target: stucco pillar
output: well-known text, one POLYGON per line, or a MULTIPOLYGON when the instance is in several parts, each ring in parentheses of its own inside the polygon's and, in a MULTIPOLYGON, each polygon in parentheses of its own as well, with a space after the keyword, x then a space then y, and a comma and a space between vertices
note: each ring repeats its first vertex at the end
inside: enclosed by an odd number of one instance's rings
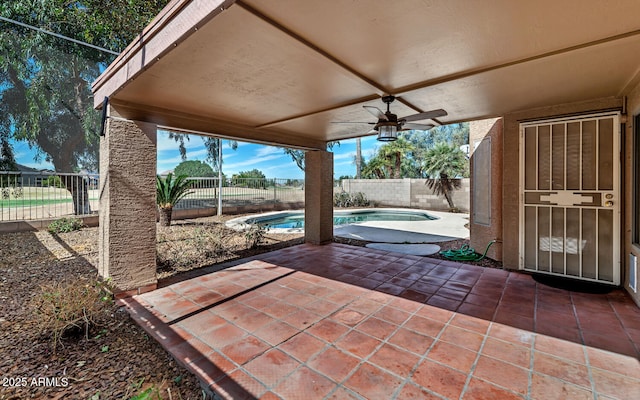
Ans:
MULTIPOLYGON (((157 281, 156 274, 156 191, 155 187, 156 167, 156 125, 111 118, 107 120, 106 135, 100 139, 100 159, 99 264, 98 269, 101 276, 110 279, 117 293, 123 296, 135 294, 155 289, 157 281)), ((117 112, 110 106, 109 115, 117 117, 117 112)))
POLYGON ((313 244, 324 244, 333 241, 333 153, 325 151, 308 151, 305 156, 305 242, 313 244))

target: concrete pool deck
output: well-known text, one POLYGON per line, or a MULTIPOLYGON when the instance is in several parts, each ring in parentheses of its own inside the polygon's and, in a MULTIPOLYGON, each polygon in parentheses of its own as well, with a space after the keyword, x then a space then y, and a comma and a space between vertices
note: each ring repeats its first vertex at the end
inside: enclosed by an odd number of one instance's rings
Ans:
MULTIPOLYGON (((465 226, 470 215, 462 213, 452 213, 427 210, 420 210, 396 208, 379 208, 380 211, 413 211, 424 212, 437 218, 433 220, 419 221, 372 221, 334 227, 334 236, 371 242, 392 243, 435 243, 469 237, 469 231, 465 226)), ((249 217, 236 218, 227 222, 227 226, 234 229, 243 229, 247 226, 245 221, 250 218, 257 218, 253 215, 249 217)), ((274 233, 304 233, 304 228, 278 229, 271 229, 274 233)), ((291 211, 260 214, 264 216, 283 215, 291 214, 291 211)), ((355 209, 351 211, 358 211, 362 209, 355 209)))
POLYGON ((469 214, 428 211, 428 213, 438 219, 426 221, 385 221, 367 222, 342 226, 334 228, 334 235, 345 238, 374 242, 393 243, 428 243, 441 242, 469 237, 469 231, 465 226, 469 219, 469 214))

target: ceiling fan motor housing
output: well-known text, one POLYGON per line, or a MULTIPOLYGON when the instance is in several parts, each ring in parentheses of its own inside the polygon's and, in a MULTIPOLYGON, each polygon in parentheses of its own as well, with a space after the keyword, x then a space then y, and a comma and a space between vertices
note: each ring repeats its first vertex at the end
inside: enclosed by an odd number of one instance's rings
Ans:
POLYGON ((391 95, 386 95, 381 98, 382 101, 388 105, 395 100, 395 96, 391 95))

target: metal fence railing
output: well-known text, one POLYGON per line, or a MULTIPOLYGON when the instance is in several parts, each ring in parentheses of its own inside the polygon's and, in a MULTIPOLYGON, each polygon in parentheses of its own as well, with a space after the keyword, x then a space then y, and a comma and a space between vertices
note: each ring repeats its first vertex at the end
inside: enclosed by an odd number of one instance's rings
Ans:
POLYGON ((97 211, 98 203, 98 175, 94 174, 53 173, 47 172, 26 172, 0 171, 0 221, 13 221, 55 218, 66 215, 88 215, 97 211))
MULTIPOLYGON (((222 183, 221 197, 223 209, 229 206, 240 206, 275 203, 281 203, 304 202, 304 180, 298 179, 264 179, 236 178, 234 179, 224 179, 222 183)), ((178 203, 175 208, 180 209, 209 208, 217 207, 219 187, 218 178, 188 178, 193 181, 192 193, 178 203)))
MULTIPOLYGON (((99 174, 80 174, 45 172, 26 172, 0 171, 0 222, 59 218, 65 216, 94 214, 98 212, 99 200, 99 174)), ((217 178, 189 178, 193 183, 192 193, 178 203, 175 209, 217 208, 219 193, 224 207, 282 203, 304 203, 304 179, 225 179, 220 193, 217 178)))

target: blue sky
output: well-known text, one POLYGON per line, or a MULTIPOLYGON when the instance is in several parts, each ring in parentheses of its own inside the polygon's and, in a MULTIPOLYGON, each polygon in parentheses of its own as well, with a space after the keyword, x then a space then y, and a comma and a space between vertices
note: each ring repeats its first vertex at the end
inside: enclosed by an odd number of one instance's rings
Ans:
MULTIPOLYGON (((239 142, 236 150, 231 149, 227 141, 223 141, 223 171, 225 175, 230 176, 241 171, 247 171, 255 168, 263 172, 267 178, 303 178, 304 174, 291 159, 280 148, 244 142, 239 142)), ((355 165, 353 161, 356 149, 355 139, 340 141, 340 146, 334 146, 334 174, 336 178, 343 175, 355 176, 355 165)), ((172 169, 182 161, 175 142, 164 133, 160 132, 158 136, 158 172, 164 172, 172 169)), ((189 141, 185 143, 187 150, 187 159, 194 160, 206 161, 207 154, 201 138, 192 134, 189 141)), ((370 136, 362 139, 362 152, 365 157, 370 155, 379 146, 375 136, 370 136)))
MULTIPOLYGON (((243 142, 239 142, 236 150, 231 149, 226 141, 223 141, 223 172, 228 176, 238 172, 251 170, 255 168, 261 170, 267 178, 287 178, 296 179, 303 178, 304 174, 291 159, 280 149, 275 147, 243 142)), ((161 173, 173 169, 182 161, 178 149, 178 144, 168 137, 167 133, 159 132, 158 137, 157 156, 157 172, 161 173)), ((354 155, 356 150, 355 139, 342 141, 332 149, 334 153, 334 176, 337 178, 343 175, 355 176, 354 155)), ((53 169, 52 164, 43 162, 39 163, 34 161, 35 150, 29 148, 27 142, 14 142, 14 147, 17 163, 38 169, 53 169)), ((185 142, 188 160, 198 160, 206 162, 207 154, 201 137, 194 135, 190 135, 190 140, 185 142)), ((362 138, 362 153, 365 158, 369 157, 379 145, 374 135, 362 138)))
POLYGON ((36 154, 35 150, 30 148, 27 142, 23 141, 17 141, 11 140, 14 152, 15 158, 18 164, 24 165, 32 168, 39 169, 47 169, 54 170, 53 164, 42 161, 43 162, 36 162, 34 159, 36 154))

